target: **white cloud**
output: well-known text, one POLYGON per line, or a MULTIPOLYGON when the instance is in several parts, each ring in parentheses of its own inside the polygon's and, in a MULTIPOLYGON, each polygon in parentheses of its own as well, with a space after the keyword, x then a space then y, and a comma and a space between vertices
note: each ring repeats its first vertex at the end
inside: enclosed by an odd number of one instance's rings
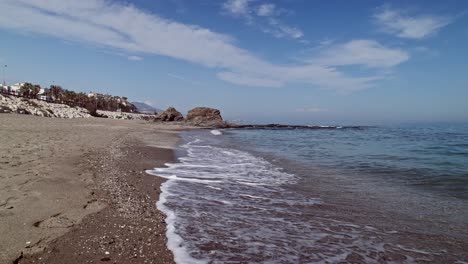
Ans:
POLYGON ((336 41, 333 39, 326 38, 324 39, 323 39, 318 42, 320 48, 321 47, 326 47, 331 45, 336 41))
POLYGON ((223 5, 223 9, 231 14, 240 16, 240 15, 244 16, 248 15, 251 11, 249 6, 249 2, 253 1, 251 0, 227 0, 223 5))
POLYGON ((395 66, 409 59, 409 54, 400 49, 386 47, 373 40, 354 40, 344 44, 333 45, 321 51, 319 55, 310 61, 316 63, 323 65, 332 66, 361 65, 364 65, 370 68, 387 68, 395 66))
POLYGON ((274 18, 268 18, 268 24, 272 27, 264 27, 262 30, 265 32, 273 34, 274 36, 278 38, 287 37, 295 39, 299 39, 303 37, 304 36, 303 32, 299 29, 295 27, 288 26, 284 24, 278 20, 274 18))
POLYGON ((131 56, 127 57, 128 60, 133 61, 139 61, 143 60, 143 58, 138 56, 131 56))
POLYGON ((272 16, 274 14, 275 10, 275 5, 273 4, 263 4, 259 6, 257 10, 257 15, 260 16, 272 16))
POLYGON ((258 5, 250 5, 256 0, 227 0, 223 5, 223 10, 227 12, 228 14, 245 19, 248 25, 256 27, 265 33, 270 34, 277 38, 284 38, 299 39, 303 38, 304 34, 299 28, 287 25, 278 18, 284 10, 278 10, 274 4, 269 3, 265 3, 258 5))
MULTIPOLYGON (((372 66, 386 60, 379 57, 375 59, 368 57, 364 59, 358 56, 351 56, 341 61, 324 51, 319 61, 327 63, 318 63, 310 59, 306 62, 285 65, 272 63, 256 56, 250 52, 235 45, 230 36, 214 32, 208 29, 176 22, 142 10, 130 5, 104 0, 68 1, 62 0, 1 0, 0 10, 9 10, 0 16, 0 27, 19 32, 37 33, 120 51, 130 54, 147 54, 164 56, 189 62, 217 70, 219 79, 241 85, 278 87, 293 83, 300 83, 316 87, 333 89, 341 91, 352 91, 374 86, 376 81, 385 77, 377 74, 369 74, 363 77, 355 77, 338 70, 334 65, 362 64, 372 66)), ((388 67, 396 65, 404 59, 387 62, 388 67)), ((388 48, 382 50, 392 54, 400 55, 401 51, 394 52, 388 48)), ((375 52, 372 56, 381 56, 375 52)), ((374 43, 373 46, 382 47, 374 43)), ((344 48, 348 44, 342 44, 344 48)))
POLYGON ((403 11, 384 6, 380 8, 373 16, 378 25, 385 31, 402 38, 421 39, 434 35, 437 31, 451 23, 452 19, 448 17, 432 15, 427 15, 409 16, 403 11))

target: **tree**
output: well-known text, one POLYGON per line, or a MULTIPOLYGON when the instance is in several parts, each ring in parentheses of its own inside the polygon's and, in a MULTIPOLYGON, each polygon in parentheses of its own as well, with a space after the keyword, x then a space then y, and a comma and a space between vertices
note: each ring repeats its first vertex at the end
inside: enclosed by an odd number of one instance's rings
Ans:
POLYGON ((19 94, 24 97, 29 98, 31 97, 31 93, 34 87, 31 83, 24 83, 20 88, 19 90, 19 94))
POLYGON ((31 89, 30 90, 30 94, 31 98, 33 98, 37 99, 37 97, 41 89, 40 85, 33 85, 31 89))
POLYGON ((63 92, 64 92, 62 87, 60 86, 55 85, 51 85, 50 88, 51 96, 53 100, 55 100, 62 101, 64 97, 63 92))

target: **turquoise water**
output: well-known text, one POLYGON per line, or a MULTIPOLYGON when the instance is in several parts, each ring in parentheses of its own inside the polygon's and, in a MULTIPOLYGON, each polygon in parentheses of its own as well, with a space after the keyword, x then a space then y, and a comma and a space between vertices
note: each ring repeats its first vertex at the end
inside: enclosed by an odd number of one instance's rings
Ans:
POLYGON ((468 126, 457 125, 449 126, 435 125, 430 126, 373 127, 324 129, 226 130, 219 132, 200 130, 183 133, 178 162, 147 172, 169 179, 163 185, 158 208, 167 214, 169 248, 174 252, 177 263, 467 263, 468 256, 468 126))

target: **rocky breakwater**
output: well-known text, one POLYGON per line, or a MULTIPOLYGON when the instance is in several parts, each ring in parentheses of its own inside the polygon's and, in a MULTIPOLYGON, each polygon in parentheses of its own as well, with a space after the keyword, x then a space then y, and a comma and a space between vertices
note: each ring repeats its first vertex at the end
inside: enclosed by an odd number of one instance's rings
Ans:
POLYGON ((84 108, 80 107, 73 107, 63 104, 49 103, 41 100, 21 98, 13 96, 5 95, 0 95, 0 113, 12 113, 27 114, 46 117, 67 118, 86 118, 91 116, 88 110, 84 108))
POLYGON ((107 111, 97 110, 97 114, 104 118, 118 119, 129 120, 143 120, 150 121, 154 120, 156 116, 155 115, 147 114, 134 113, 120 112, 107 111))
POLYGON ((189 124, 195 126, 215 128, 227 128, 231 126, 230 124, 224 121, 221 115, 220 110, 212 108, 204 107, 197 107, 190 110, 187 115, 185 121, 189 124))

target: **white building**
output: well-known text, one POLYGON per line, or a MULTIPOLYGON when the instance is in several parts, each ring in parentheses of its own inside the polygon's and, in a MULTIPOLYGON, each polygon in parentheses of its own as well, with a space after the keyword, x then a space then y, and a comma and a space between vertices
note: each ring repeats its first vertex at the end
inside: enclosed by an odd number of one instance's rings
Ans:
POLYGON ((10 86, 10 93, 14 95, 19 95, 19 89, 20 91, 21 87, 23 87, 25 83, 24 82, 22 83, 17 83, 15 84, 10 86))
POLYGON ((41 88, 38 94, 38 99, 45 101, 49 100, 48 99, 48 98, 45 93, 46 93, 46 89, 42 88, 41 88))

